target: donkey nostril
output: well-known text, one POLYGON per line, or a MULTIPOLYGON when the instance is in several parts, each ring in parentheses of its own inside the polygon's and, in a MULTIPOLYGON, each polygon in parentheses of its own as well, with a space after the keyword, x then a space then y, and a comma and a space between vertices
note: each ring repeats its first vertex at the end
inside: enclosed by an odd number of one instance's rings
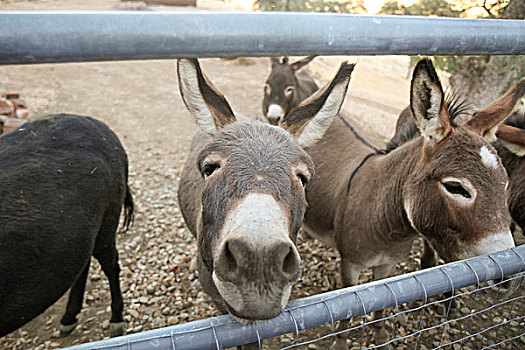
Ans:
POLYGON ((237 269, 237 260, 235 257, 235 253, 238 247, 237 247, 234 242, 233 246, 230 242, 225 242, 221 254, 219 258, 219 268, 221 271, 221 273, 231 278, 235 278, 236 273, 237 269))
POLYGON ((294 278, 297 274, 298 268, 299 270, 299 261, 297 257, 293 248, 294 247, 289 247, 288 251, 284 258, 282 262, 282 270, 285 274, 291 278, 294 278))

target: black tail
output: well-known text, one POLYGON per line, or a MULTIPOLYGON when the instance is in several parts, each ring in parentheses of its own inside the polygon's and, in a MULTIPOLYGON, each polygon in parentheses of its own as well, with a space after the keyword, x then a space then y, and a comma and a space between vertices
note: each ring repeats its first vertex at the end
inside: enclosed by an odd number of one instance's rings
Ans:
POLYGON ((134 207, 133 196, 131 190, 127 184, 126 189, 126 194, 124 202, 124 215, 123 232, 125 232, 132 226, 134 219, 134 207))

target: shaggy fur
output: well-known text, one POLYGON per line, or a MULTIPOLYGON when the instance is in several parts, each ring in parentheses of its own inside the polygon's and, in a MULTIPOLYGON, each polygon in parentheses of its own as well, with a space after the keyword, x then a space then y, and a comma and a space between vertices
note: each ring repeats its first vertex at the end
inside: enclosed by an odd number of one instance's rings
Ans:
POLYGON ((92 255, 99 261, 110 282, 112 301, 111 323, 122 323, 123 302, 119 284, 118 254, 115 245, 115 236, 122 208, 126 209, 125 228, 131 225, 133 214, 133 200, 127 184, 128 172, 127 156, 116 135, 104 124, 91 118, 64 114, 45 117, 26 124, 0 137, 0 199, 0 216, 2 223, 0 230, 0 318, 0 337, 18 328, 43 312, 72 287, 66 312, 61 321, 62 325, 76 324, 76 316, 81 308, 85 284, 92 255))
MULTIPOLYGON (((494 148, 478 134, 462 126, 457 126, 450 120, 438 78, 430 62, 424 59, 416 67, 415 81, 412 85, 413 110, 420 114, 418 118, 430 121, 440 118, 440 123, 427 124, 427 130, 440 141, 419 137, 410 139, 384 154, 376 153, 363 162, 372 150, 351 129, 347 128, 340 117, 336 119, 323 138, 314 146, 307 149, 314 162, 316 174, 307 189, 307 199, 309 206, 306 212, 304 225, 306 233, 336 246, 341 256, 342 280, 346 287, 357 283, 361 269, 371 267, 377 280, 389 276, 397 261, 404 259, 410 250, 414 238, 424 235, 447 262, 463 258, 470 254, 470 249, 486 236, 508 231, 508 222, 506 216, 504 187, 507 179, 504 167, 488 168, 482 163, 479 152, 483 145, 494 152, 494 148), (466 206, 446 193, 442 182, 443 178, 466 178, 478 192, 474 205, 466 206), (352 173, 352 184, 347 187, 352 173), (441 127, 448 124, 449 129, 441 127), (428 129, 433 124, 435 129, 428 129)), ((344 334, 337 338, 336 349, 347 349, 344 334)), ((383 341, 388 335, 379 324, 376 340, 383 341)))
MULTIPOLYGON (((503 164, 507 171, 509 177, 508 200, 509 211, 514 222, 525 232, 525 159, 510 151, 501 141, 498 140, 492 143, 501 159, 503 164)), ((419 136, 419 132, 412 118, 412 113, 408 107, 400 113, 396 127, 396 132, 386 148, 389 152, 403 145, 409 141, 419 136)), ((459 121, 464 121, 477 114, 473 106, 464 99, 460 98, 460 94, 454 92, 448 96, 447 105, 449 109, 451 118, 454 122, 459 121)), ((505 108, 508 111, 512 110, 519 97, 523 96, 524 88, 520 88, 523 83, 523 79, 509 91, 515 93, 511 95, 507 95, 507 103, 509 106, 505 108)), ((505 124, 525 131, 525 114, 516 112, 503 122, 505 124)), ((425 262, 425 266, 431 266, 436 263, 435 258, 431 261, 425 262)))
MULTIPOLYGON (((297 280, 301 271, 299 258, 294 243, 306 209, 304 186, 313 174, 313 164, 309 156, 301 149, 299 140, 306 134, 305 139, 316 140, 322 136, 339 111, 348 85, 353 66, 343 63, 333 83, 315 94, 301 107, 291 111, 279 127, 255 121, 235 121, 222 126, 222 120, 236 119, 233 114, 229 116, 217 115, 217 110, 228 111, 230 106, 213 106, 214 103, 228 103, 217 99, 211 103, 208 95, 220 95, 211 85, 207 88, 193 87, 203 94, 196 99, 185 96, 186 89, 180 89, 190 111, 194 110, 191 100, 201 101, 213 107, 210 113, 217 128, 216 132, 205 134, 200 132, 194 137, 188 159, 182 172, 178 195, 181 210, 188 227, 198 242, 198 252, 199 278, 204 291, 211 296, 218 308, 224 313, 228 312, 244 322, 254 322, 273 317, 282 311, 289 297, 291 287, 297 280), (285 217, 290 226, 285 229, 286 244, 282 244, 283 229, 282 222, 269 224, 262 230, 246 235, 246 228, 241 219, 231 219, 235 213, 242 213, 247 207, 238 208, 251 194, 253 198, 266 198, 267 206, 260 208, 262 217, 271 212, 265 209, 272 207, 274 217, 285 217), (263 239, 255 246, 249 239, 256 234, 263 239), (311 128, 307 126, 314 122, 321 126, 311 128), (242 254, 235 256, 243 246, 242 254), (276 245, 282 248, 275 250, 276 245)), ((199 125, 209 112, 205 111, 202 115, 192 115, 199 125)), ((185 64, 199 65, 196 60, 186 60, 185 64)), ((198 84, 208 83, 204 77, 198 84)), ((179 76, 180 82, 187 78, 179 76)), ((249 205, 258 205, 252 201, 249 205)))

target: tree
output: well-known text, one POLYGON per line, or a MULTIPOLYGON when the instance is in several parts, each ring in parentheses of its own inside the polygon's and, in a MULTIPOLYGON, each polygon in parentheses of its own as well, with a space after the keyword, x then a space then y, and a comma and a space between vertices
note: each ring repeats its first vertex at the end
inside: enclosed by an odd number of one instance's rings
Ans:
POLYGON ((284 11, 307 12, 327 12, 350 13, 366 13, 366 9, 364 5, 364 0, 350 0, 346 1, 328 0, 257 0, 254 5, 254 8, 265 11, 284 11))
MULTIPOLYGON (((459 57, 455 59, 455 66, 451 73, 450 82, 456 89, 464 93, 476 104, 480 107, 487 105, 498 97, 514 83, 525 75, 525 60, 523 56, 483 56, 459 57)), ((521 0, 480 0, 476 2, 478 6, 483 9, 488 17, 497 18, 520 19, 525 19, 525 1, 521 0)))
MULTIPOLYGON (((485 106, 494 100, 506 90, 517 80, 525 75, 525 59, 521 56, 435 56, 434 60, 437 67, 451 73, 450 81, 452 86, 463 94, 479 107, 485 106)), ((455 17, 462 17, 474 9, 479 9, 482 17, 495 18, 525 19, 525 0, 422 0, 410 6, 402 6, 395 0, 391 0, 384 4, 380 12, 386 14, 427 15, 455 17)), ((412 61, 418 60, 418 57, 413 57, 412 61)))
POLYGON ((445 0, 422 0, 410 6, 405 6, 394 0, 390 0, 385 3, 379 12, 383 14, 412 15, 435 16, 458 17, 465 11, 463 10, 456 10, 454 6, 445 0))

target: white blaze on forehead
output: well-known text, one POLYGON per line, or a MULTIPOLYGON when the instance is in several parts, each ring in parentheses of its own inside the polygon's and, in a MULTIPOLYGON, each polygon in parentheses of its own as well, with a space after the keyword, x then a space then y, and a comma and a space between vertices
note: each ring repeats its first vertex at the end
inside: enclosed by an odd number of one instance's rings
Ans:
POLYGON ((466 253, 464 252, 462 259, 471 257, 493 253, 508 249, 515 247, 513 237, 510 231, 507 232, 492 234, 484 238, 479 241, 473 246, 468 248, 466 253))
POLYGON ((269 117, 282 117, 284 116, 284 112, 283 108, 279 105, 275 104, 271 104, 270 106, 269 104, 267 115, 269 117))
POLYGON ((491 151, 490 151, 488 147, 484 146, 482 146, 480 150, 480 154, 481 158, 483 164, 488 167, 492 167, 496 169, 498 168, 498 163, 497 156, 491 151))

